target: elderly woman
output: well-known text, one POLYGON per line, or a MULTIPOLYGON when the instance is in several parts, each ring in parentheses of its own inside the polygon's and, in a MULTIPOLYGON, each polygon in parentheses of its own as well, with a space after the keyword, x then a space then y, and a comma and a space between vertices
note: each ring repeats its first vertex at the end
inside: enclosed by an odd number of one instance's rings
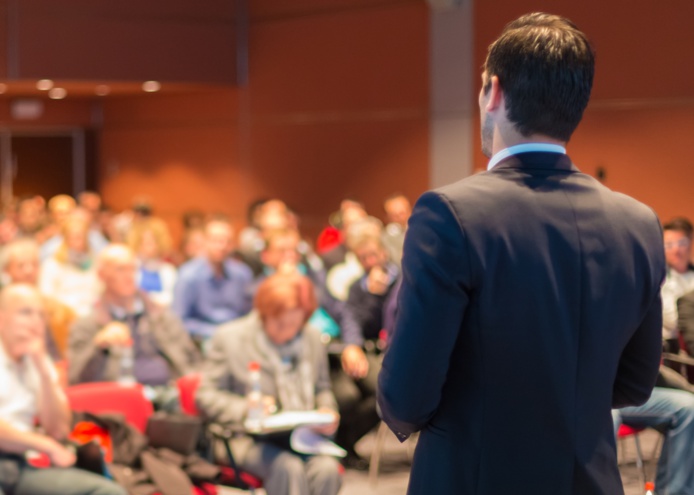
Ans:
MULTIPOLYGON (((327 435, 335 433, 339 420, 335 399, 331 391, 326 351, 321 341, 319 332, 305 324, 317 305, 313 288, 309 280, 301 275, 272 275, 259 286, 255 299, 255 310, 248 315, 219 327, 211 341, 201 383, 196 395, 197 406, 210 419, 223 424, 240 423, 245 419, 248 409, 246 397, 249 379, 248 367, 251 362, 259 362, 261 371, 261 393, 281 409, 292 410, 322 410, 331 412, 335 417, 334 423, 317 431, 327 435)), ((261 477, 268 495, 335 495, 341 486, 338 461, 328 456, 300 456, 289 449, 288 438, 273 437, 241 437, 231 444, 240 467, 261 477)))

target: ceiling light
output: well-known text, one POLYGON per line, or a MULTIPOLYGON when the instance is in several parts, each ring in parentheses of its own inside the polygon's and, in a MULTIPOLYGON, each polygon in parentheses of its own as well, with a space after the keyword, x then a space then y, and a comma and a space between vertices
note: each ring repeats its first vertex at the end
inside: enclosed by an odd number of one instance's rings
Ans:
POLYGON ((105 96, 109 94, 111 90, 109 86, 107 85, 99 85, 95 87, 95 94, 99 96, 105 96))
POLYGON ((62 99, 66 97, 67 93, 66 89, 58 87, 55 87, 50 90, 48 94, 51 99, 62 99))
POLYGON ((36 84, 37 89, 38 89, 42 91, 47 91, 53 88, 54 87, 54 83, 52 80, 48 79, 41 79, 43 80, 39 80, 36 84))
POLYGON ((160 90, 161 88, 161 84, 157 81, 147 81, 143 83, 142 87, 143 91, 148 92, 156 92, 160 90))

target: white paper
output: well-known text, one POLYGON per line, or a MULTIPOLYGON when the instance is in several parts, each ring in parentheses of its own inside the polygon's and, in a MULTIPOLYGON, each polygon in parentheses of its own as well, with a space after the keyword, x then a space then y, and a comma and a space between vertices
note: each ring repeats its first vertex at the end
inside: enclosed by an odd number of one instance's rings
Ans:
POLYGON ((311 427, 303 426, 295 429, 292 433, 290 439, 290 443, 291 447, 295 452, 312 455, 327 455, 342 458, 346 456, 347 452, 343 449, 325 437, 314 431, 311 427))
POLYGON ((250 424, 246 421, 244 425, 250 431, 256 433, 267 433, 285 431, 290 431, 300 426, 319 426, 333 424, 335 417, 330 413, 314 411, 284 411, 279 413, 266 417, 261 420, 260 428, 254 427, 256 425, 250 424))

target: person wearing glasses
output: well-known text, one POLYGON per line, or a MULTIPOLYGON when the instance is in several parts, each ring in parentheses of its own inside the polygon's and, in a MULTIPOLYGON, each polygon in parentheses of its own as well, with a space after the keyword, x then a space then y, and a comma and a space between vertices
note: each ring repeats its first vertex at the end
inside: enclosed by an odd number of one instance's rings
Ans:
POLYGON ((663 225, 663 233, 667 272, 666 278, 661 291, 663 310, 663 339, 665 352, 678 353, 680 349, 678 322, 678 313, 677 302, 680 297, 694 290, 694 266, 691 262, 691 245, 694 229, 690 220, 684 217, 676 217, 663 225))

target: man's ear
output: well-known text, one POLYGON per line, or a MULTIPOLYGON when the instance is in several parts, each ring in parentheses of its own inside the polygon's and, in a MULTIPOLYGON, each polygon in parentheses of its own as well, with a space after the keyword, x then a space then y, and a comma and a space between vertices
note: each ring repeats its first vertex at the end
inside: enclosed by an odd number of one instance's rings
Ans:
POLYGON ((496 111, 503 105, 504 101, 504 95, 497 76, 491 76, 489 83, 488 98, 486 106, 486 111, 492 113, 496 111))

